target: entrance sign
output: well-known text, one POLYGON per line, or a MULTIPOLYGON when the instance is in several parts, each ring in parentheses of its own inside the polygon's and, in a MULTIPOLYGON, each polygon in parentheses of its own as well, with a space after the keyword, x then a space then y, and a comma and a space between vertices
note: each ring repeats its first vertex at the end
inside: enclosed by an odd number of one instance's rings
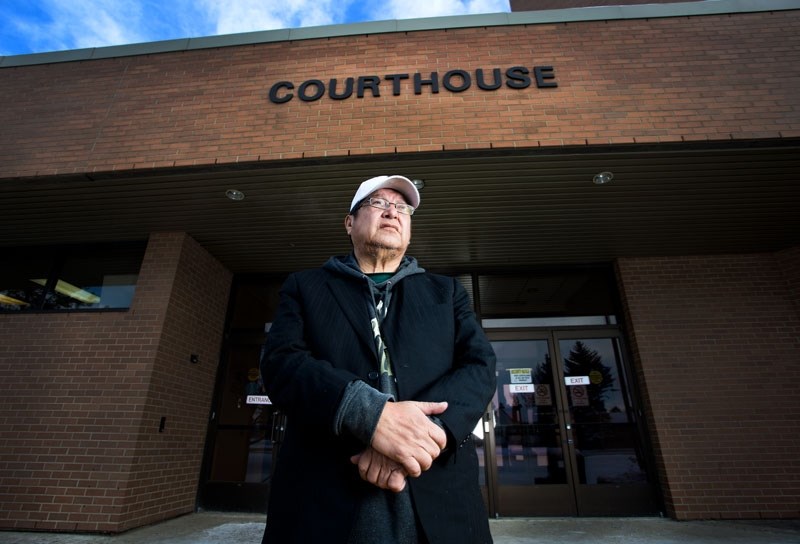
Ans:
POLYGON ((268 396, 264 395, 247 395, 246 400, 246 404, 251 405, 271 405, 272 403, 268 396))
POLYGON ((473 87, 473 82, 478 89, 485 91, 493 91, 505 86, 512 89, 528 89, 534 82, 537 88, 554 88, 558 86, 553 66, 535 66, 531 69, 524 66, 515 66, 505 70, 495 68, 485 71, 480 67, 473 72, 459 69, 450 70, 441 75, 436 71, 425 74, 418 72, 414 74, 403 73, 389 74, 382 76, 374 75, 347 77, 342 84, 336 77, 325 81, 321 79, 309 79, 297 85, 290 81, 280 81, 273 84, 268 93, 270 102, 277 104, 287 103, 296 96, 301 100, 307 102, 316 101, 326 95, 333 100, 342 100, 350 98, 355 92, 356 98, 364 98, 368 92, 374 97, 381 97, 381 83, 391 88, 392 96, 398 96, 402 94, 404 80, 410 80, 415 95, 422 95, 424 88, 433 94, 438 94, 441 86, 450 92, 457 93, 465 91, 473 87))

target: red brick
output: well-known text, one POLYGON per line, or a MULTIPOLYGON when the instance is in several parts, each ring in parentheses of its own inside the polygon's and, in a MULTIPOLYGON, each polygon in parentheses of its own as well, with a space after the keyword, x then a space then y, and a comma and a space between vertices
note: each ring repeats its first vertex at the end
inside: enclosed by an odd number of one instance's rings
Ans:
POLYGON ((140 273, 131 310, 114 313, 0 315, 0 390, 0 395, 11 403, 14 417, 6 421, 0 438, 0 491, 0 528, 26 528, 39 530, 116 532, 189 512, 193 509, 225 313, 231 274, 185 233, 152 234, 140 273), (160 416, 168 417, 165 433, 157 433, 160 416), (189 364, 190 353, 199 354, 201 365, 189 364), (22 359, 37 362, 20 365, 22 359))
POLYGON ((794 77, 800 58, 800 11, 783 11, 724 15, 454 29, 317 39, 0 69, 0 101, 16 106, 0 110, 0 178, 67 174, 307 158, 469 148, 668 142, 795 137, 800 133, 800 105, 794 77), (369 74, 420 73, 425 77, 435 71, 505 68, 518 65, 554 65, 558 88, 481 91, 474 86, 467 91, 413 94, 412 81, 401 82, 401 96, 393 96, 389 82, 382 82, 381 96, 304 102, 296 98, 287 104, 270 104, 266 94, 275 81, 329 80, 369 74))
POLYGON ((796 517, 800 509, 800 476, 795 468, 800 447, 800 406, 795 385, 800 377, 800 314, 797 310, 800 281, 800 248, 773 254, 619 259, 617 265, 635 368, 643 394, 668 512, 678 519, 796 517))

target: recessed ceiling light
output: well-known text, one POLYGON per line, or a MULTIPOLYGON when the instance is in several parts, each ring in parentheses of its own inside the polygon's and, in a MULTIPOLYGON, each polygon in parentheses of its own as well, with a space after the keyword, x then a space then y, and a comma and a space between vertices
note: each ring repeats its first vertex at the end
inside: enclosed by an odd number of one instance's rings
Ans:
POLYGON ((614 178, 614 174, 608 171, 604 171, 597 174, 593 177, 593 183, 598 185, 602 185, 610 183, 614 178))
POLYGON ((225 193, 227 197, 231 200, 236 201, 240 201, 245 198, 245 194, 239 190, 233 189, 228 189, 225 193))
POLYGON ((418 190, 424 188, 425 186, 425 181, 421 179, 411 179, 412 183, 415 185, 418 190))

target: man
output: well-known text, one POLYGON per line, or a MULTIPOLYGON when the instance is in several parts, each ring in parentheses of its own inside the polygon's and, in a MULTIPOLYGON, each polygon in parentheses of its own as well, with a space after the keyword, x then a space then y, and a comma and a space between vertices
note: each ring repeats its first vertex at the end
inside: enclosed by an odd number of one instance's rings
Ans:
POLYGON ((480 543, 492 542, 478 482, 478 462, 471 434, 495 390, 495 356, 470 307, 468 295, 456 279, 427 273, 405 254, 411 238, 411 217, 421 200, 415 185, 403 176, 378 176, 361 183, 343 223, 354 248, 349 256, 333 257, 321 268, 293 274, 285 282, 277 315, 270 329, 261 368, 266 390, 275 405, 287 414, 288 422, 270 494, 264 543, 345 543, 349 544, 480 543))

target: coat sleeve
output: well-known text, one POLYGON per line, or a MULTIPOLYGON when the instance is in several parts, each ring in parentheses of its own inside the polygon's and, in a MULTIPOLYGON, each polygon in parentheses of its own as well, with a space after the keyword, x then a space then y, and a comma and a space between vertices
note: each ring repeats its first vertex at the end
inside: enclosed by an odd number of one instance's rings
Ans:
MULTIPOLYGON (((332 435, 334 431, 334 419, 345 390, 349 384, 358 378, 354 373, 334 366, 330 361, 316 357, 307 337, 308 305, 304 298, 309 292, 301 290, 298 275, 293 273, 286 281, 281 290, 278 312, 269 331, 260 367, 267 394, 275 405, 286 413, 293 422, 303 425, 307 430, 332 435)), ((320 284, 304 276, 303 285, 312 290, 320 284)))
POLYGON ((453 324, 453 357, 450 370, 437 380, 420 396, 419 400, 448 401, 448 409, 439 418, 457 446, 464 442, 471 434, 495 392, 496 384, 496 357, 491 344, 482 329, 471 307, 467 292, 457 280, 452 278, 453 285, 452 294, 453 324))

